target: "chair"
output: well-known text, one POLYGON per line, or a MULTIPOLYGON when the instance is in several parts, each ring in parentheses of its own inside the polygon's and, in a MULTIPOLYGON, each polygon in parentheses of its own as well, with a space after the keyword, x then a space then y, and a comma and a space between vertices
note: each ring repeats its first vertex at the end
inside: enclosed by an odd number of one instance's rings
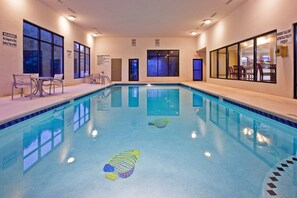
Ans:
POLYGON ((64 92, 64 87, 63 78, 63 74, 55 74, 53 80, 50 81, 50 95, 51 93, 51 89, 53 86, 53 92, 55 95, 55 86, 61 86, 62 88, 62 95, 64 92))
POLYGON ((259 72, 260 79, 259 80, 259 81, 263 81, 274 82, 276 81, 276 64, 266 64, 258 63, 257 66, 257 72, 259 72), (267 77, 265 80, 264 77, 267 76, 267 77))
POLYGON ((89 83, 92 84, 100 83, 101 75, 99 73, 95 73, 91 75, 90 74, 89 83))
POLYGON ((14 88, 19 89, 21 89, 21 97, 22 97, 24 93, 24 89, 26 88, 30 89, 30 99, 32 99, 32 95, 33 85, 31 77, 31 75, 25 74, 13 74, 12 92, 12 99, 13 101, 14 89, 14 88))
POLYGON ((235 72, 233 67, 231 66, 229 66, 228 69, 228 74, 229 74, 228 78, 237 78, 238 74, 238 72, 235 72))

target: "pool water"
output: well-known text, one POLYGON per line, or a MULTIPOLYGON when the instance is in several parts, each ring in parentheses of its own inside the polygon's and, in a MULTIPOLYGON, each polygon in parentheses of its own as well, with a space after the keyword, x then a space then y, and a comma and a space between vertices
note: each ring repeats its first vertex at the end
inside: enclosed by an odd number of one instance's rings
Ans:
MULTIPOLYGON (((114 86, 92 94, 0 131, 0 197, 73 197, 151 198, 156 197, 160 198, 227 197, 267 197, 267 180, 278 163, 295 155, 297 150, 297 136, 296 129, 225 102, 216 98, 185 87, 169 85, 157 86, 144 86, 114 86)), ((283 197, 294 197, 296 193, 296 182, 290 182, 290 186, 272 190, 283 197)), ((278 177, 279 183, 283 179, 278 177)))

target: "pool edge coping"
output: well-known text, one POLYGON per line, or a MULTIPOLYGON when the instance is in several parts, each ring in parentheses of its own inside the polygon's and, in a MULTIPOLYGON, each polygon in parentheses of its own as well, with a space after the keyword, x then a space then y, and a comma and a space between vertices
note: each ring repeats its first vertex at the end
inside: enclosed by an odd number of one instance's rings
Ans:
POLYGON ((284 115, 271 111, 243 102, 244 101, 235 100, 229 97, 214 93, 210 91, 207 91, 203 89, 197 88, 199 87, 194 87, 190 85, 184 83, 180 83, 182 86, 193 89, 195 90, 206 94, 217 98, 221 100, 229 103, 242 108, 250 111, 263 116, 274 120, 282 123, 286 125, 290 126, 294 128, 297 128, 297 119, 292 118, 288 116, 284 115))
POLYGON ((82 93, 78 94, 74 96, 68 97, 70 98, 65 98, 61 100, 38 108, 32 109, 17 115, 4 119, 0 121, 0 130, 4 129, 13 125, 19 123, 36 116, 51 110, 58 107, 62 106, 71 102, 72 101, 74 101, 86 96, 105 89, 109 87, 114 85, 115 84, 111 84, 109 85, 105 85, 107 86, 97 88, 97 89, 82 93))
POLYGON ((7 118, 3 121, 3 119, 0 123, 0 130, 8 127, 43 113, 51 110, 55 108, 71 102, 72 101, 77 100, 81 98, 107 88, 117 85, 125 85, 123 86, 132 85, 141 85, 141 86, 150 84, 151 85, 178 85, 198 91, 217 98, 221 100, 242 108, 253 112, 292 127, 297 128, 297 120, 290 117, 273 112, 266 109, 263 109, 241 101, 235 100, 231 98, 217 94, 213 92, 204 90, 205 89, 199 89, 198 87, 194 87, 183 82, 177 83, 171 82, 173 83, 163 82, 165 83, 159 82, 153 83, 120 83, 120 82, 104 86, 88 92, 78 94, 78 95, 70 97, 52 104, 44 106, 43 107, 31 110, 18 115, 7 118))

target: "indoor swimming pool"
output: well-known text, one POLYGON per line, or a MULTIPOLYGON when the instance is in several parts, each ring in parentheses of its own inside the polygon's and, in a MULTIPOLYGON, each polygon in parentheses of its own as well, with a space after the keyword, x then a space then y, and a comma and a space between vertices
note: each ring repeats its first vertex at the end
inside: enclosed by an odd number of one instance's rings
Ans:
POLYGON ((183 86, 175 85, 148 86, 144 85, 113 85, 113 86, 80 98, 9 127, 0 131, 0 197, 7 198, 15 197, 20 198, 58 197, 65 198, 87 197, 134 198, 188 198, 201 197, 205 198, 256 197, 296 197, 297 193, 296 171, 297 167, 297 129, 240 107, 213 96, 183 86))

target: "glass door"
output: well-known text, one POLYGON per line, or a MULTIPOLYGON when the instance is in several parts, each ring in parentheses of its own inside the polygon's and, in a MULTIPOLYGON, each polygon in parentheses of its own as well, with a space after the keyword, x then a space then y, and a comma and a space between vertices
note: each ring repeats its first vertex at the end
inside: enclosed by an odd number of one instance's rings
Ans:
POLYGON ((129 81, 138 81, 139 79, 139 59, 129 59, 129 81))
POLYGON ((201 59, 193 59, 193 81, 202 81, 203 79, 203 60, 201 59))

